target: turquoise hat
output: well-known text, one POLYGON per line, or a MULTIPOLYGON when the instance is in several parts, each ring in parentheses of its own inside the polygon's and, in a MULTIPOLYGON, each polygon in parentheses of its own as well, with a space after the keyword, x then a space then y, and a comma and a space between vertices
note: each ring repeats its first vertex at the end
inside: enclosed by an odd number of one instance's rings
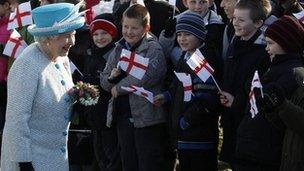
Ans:
POLYGON ((28 29, 29 33, 33 35, 34 36, 46 36, 57 35, 63 33, 69 32, 79 28, 83 26, 85 21, 85 17, 84 19, 83 14, 78 12, 81 5, 80 3, 76 5, 75 5, 68 3, 54 3, 56 4, 51 4, 42 6, 34 9, 32 12, 32 16, 35 24, 29 26, 28 29))

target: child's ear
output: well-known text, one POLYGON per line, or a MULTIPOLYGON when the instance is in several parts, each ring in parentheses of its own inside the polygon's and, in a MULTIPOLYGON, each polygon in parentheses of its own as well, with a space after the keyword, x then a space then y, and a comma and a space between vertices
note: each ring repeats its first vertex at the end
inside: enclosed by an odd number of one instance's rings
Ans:
POLYGON ((187 0, 182 0, 183 5, 187 8, 188 8, 187 0))
POLYGON ((144 27, 144 32, 146 33, 150 31, 150 24, 146 24, 144 27))
POLYGON ((263 20, 259 20, 255 22, 254 23, 255 27, 258 28, 259 28, 263 25, 264 21, 263 20))

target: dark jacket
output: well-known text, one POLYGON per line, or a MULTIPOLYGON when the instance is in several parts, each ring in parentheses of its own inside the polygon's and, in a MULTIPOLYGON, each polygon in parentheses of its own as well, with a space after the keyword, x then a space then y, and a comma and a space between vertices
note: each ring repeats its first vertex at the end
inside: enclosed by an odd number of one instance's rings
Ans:
MULTIPOLYGON (((184 102, 184 89, 182 83, 175 77, 173 80, 169 90, 171 97, 171 105, 170 109, 171 121, 171 132, 175 142, 180 141, 203 142, 213 142, 215 146, 218 138, 218 130, 217 126, 218 114, 217 110, 219 106, 219 101, 217 93, 218 91, 211 77, 204 83, 198 77, 191 69, 187 64, 185 58, 184 59, 185 53, 180 59, 177 66, 175 70, 177 72, 181 72, 191 74, 192 84, 192 92, 193 94, 190 102, 184 102), (185 120, 189 124, 189 128, 183 130, 179 127, 179 122, 182 116, 185 120)), ((221 64, 219 58, 213 58, 210 53, 207 54, 208 50, 203 48, 201 51, 210 65, 212 66, 215 71, 214 76, 217 81, 218 81, 220 77, 220 72, 221 64)))
POLYGON ((104 90, 100 85, 100 74, 103 70, 105 68, 108 57, 110 53, 111 53, 115 46, 114 42, 103 48, 99 48, 94 45, 90 50, 91 55, 88 55, 85 61, 83 73, 84 77, 83 76, 83 81, 98 86, 98 89, 100 93, 100 96, 97 104, 93 106, 88 106, 85 112, 85 114, 87 117, 87 122, 92 129, 107 129, 106 124, 107 117, 108 103, 111 97, 111 93, 107 91, 104 90))
POLYGON ((263 74, 268 68, 270 61, 270 59, 265 49, 266 46, 262 40, 262 36, 260 31, 257 31, 255 35, 254 35, 247 41, 240 40, 240 37, 235 37, 232 43, 228 49, 228 56, 225 63, 224 79, 222 87, 224 91, 228 92, 234 96, 234 102, 230 108, 224 108, 224 111, 222 112, 221 123, 223 127, 224 135, 224 139, 221 154, 221 160, 228 162, 233 162, 234 158, 234 154, 236 141, 236 134, 238 126, 242 119, 245 112, 246 104, 248 100, 248 96, 250 87, 251 80, 255 71, 255 70, 259 70, 259 74, 263 74))
POLYGON ((269 114, 275 117, 279 117, 286 126, 285 136, 284 137, 282 153, 280 171, 303 171, 304 169, 304 112, 303 107, 304 109, 304 86, 303 82, 304 78, 304 68, 295 68, 296 79, 298 83, 299 87, 293 94, 290 100, 284 101, 282 105, 273 112, 269 114))
MULTIPOLYGON (((284 134, 285 129, 283 125, 279 120, 275 119, 266 119, 265 115, 258 113, 253 119, 251 116, 248 105, 248 109, 240 124, 238 129, 237 140, 236 154, 238 158, 242 162, 246 161, 246 164, 250 163, 254 165, 258 164, 260 165, 264 165, 268 167, 279 168, 280 164, 282 146, 284 134)), ((299 67, 303 66, 300 56, 296 55, 276 55, 273 59, 270 66, 269 70, 265 73, 261 79, 262 84, 265 88, 270 83, 276 83, 282 86, 286 94, 288 100, 292 94, 298 86, 295 78, 293 69, 299 67)))

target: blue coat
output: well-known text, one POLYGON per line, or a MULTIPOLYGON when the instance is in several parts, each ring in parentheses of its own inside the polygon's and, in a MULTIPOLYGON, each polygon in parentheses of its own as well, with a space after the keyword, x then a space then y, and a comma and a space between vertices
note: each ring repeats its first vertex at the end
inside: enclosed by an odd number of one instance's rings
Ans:
POLYGON ((3 134, 1 165, 2 171, 11 171, 18 170, 18 162, 32 162, 34 169, 38 171, 48 170, 49 171, 68 171, 67 147, 67 131, 69 124, 70 107, 71 103, 67 92, 73 85, 72 79, 69 69, 69 65, 65 65, 63 60, 68 58, 58 57, 55 62, 51 62, 39 49, 36 42, 25 49, 21 55, 15 61, 10 71, 8 78, 8 100, 6 117, 6 121, 3 134))

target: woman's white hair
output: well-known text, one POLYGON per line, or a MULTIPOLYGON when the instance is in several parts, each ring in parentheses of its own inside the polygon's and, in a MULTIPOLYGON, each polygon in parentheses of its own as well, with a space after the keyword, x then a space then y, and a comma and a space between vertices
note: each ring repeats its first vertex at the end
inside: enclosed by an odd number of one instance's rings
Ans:
POLYGON ((51 36, 34 36, 35 43, 36 42, 38 42, 40 44, 44 44, 48 43, 51 38, 54 38, 58 36, 54 35, 56 36, 53 35, 51 36))

